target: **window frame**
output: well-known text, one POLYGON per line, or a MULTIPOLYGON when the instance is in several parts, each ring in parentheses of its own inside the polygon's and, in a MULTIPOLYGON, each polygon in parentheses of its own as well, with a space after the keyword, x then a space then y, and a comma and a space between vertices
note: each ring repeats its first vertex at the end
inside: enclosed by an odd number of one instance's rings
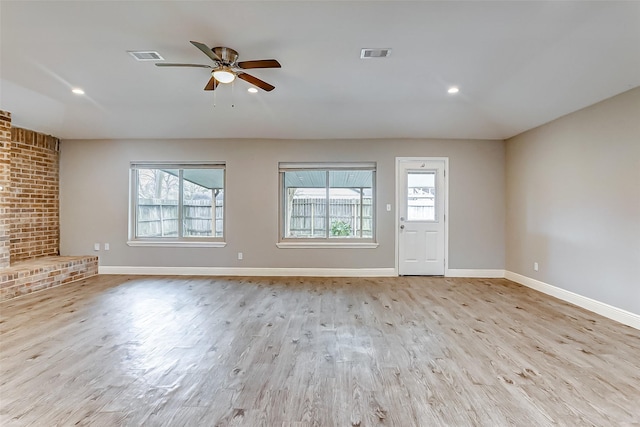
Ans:
POLYGON ((279 184, 278 195, 278 240, 276 247, 282 248, 377 248, 378 244, 376 239, 377 217, 377 207, 376 186, 377 162, 294 162, 279 162, 278 167, 279 184), (286 227, 287 203, 285 172, 304 171, 320 171, 327 172, 327 180, 325 184, 327 206, 325 207, 327 219, 329 218, 330 190, 332 188, 329 179, 329 171, 355 171, 358 170, 366 170, 372 172, 371 193, 371 237, 331 237, 329 233, 331 223, 327 221, 325 237, 289 237, 285 236, 286 227))
MULTIPOLYGON (((174 162, 156 161, 141 161, 137 162, 130 162, 129 173, 129 194, 128 237, 127 246, 181 247, 226 247, 226 189, 227 185, 226 162, 220 161, 205 162, 189 161, 174 162), (178 180, 178 236, 172 237, 137 237, 138 217, 138 173, 139 169, 171 169, 179 171, 178 180), (187 237, 183 236, 184 181, 183 172, 186 169, 221 169, 223 173, 222 218, 222 236, 195 236, 187 237)), ((216 220, 215 215, 211 218, 214 224, 216 220)), ((214 205, 216 200, 212 199, 214 205)))

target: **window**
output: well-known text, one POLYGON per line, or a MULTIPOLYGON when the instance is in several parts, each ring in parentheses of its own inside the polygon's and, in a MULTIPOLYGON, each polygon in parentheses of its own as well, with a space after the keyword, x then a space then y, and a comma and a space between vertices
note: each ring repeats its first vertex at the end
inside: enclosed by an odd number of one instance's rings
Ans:
POLYGON ((375 187, 375 163, 325 164, 281 163, 279 167, 280 171, 281 231, 280 242, 325 242, 329 243, 374 242, 375 232, 374 223, 375 205, 374 201, 375 187))
POLYGON ((436 193, 436 171, 424 170, 426 171, 411 171, 407 172, 407 221, 436 221, 436 211, 435 207, 436 193))
POLYGON ((131 163, 131 196, 130 245, 220 246, 224 237, 224 189, 225 167, 224 163, 131 163))

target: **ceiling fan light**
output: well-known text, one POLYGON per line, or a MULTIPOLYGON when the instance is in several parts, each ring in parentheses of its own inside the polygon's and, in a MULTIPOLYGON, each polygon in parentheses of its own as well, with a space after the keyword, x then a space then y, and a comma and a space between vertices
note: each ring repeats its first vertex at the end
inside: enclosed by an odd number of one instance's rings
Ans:
POLYGON ((230 83, 234 81, 236 76, 235 75, 231 70, 225 67, 222 68, 217 70, 214 70, 212 74, 215 79, 220 83, 227 84, 225 83, 230 83))

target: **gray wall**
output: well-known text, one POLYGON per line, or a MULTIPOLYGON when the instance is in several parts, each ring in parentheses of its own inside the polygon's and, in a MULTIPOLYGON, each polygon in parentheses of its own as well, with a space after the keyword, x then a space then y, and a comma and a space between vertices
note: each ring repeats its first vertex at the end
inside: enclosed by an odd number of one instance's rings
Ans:
POLYGON ((61 143, 60 199, 61 219, 61 254, 66 255, 93 254, 93 242, 109 242, 112 250, 99 252, 100 264, 104 266, 250 267, 341 268, 393 268, 395 264, 395 156, 449 157, 450 200, 449 245, 449 269, 503 269, 505 256, 505 184, 504 179, 505 149, 503 141, 458 140, 303 140, 213 140, 66 140, 61 143), (275 246, 278 239, 278 161, 377 161, 377 249, 280 249, 275 246), (227 164, 226 211, 226 248, 156 248, 127 246, 129 161, 220 160, 227 164), (243 252, 245 260, 237 261, 237 252, 243 252), (387 202, 394 206, 392 213, 385 210, 387 202))
POLYGON ((506 148, 507 206, 507 246, 506 269, 640 315, 640 88, 636 88, 508 140, 506 148), (539 272, 533 270, 533 262, 539 262, 539 272))

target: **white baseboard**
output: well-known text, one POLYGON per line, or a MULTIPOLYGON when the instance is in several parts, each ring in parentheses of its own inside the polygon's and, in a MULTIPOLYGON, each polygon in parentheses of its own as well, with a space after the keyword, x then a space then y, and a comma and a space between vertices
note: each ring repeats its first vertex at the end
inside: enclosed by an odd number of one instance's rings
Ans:
MULTIPOLYGON (((254 268, 210 267, 158 267, 124 266, 99 266, 99 274, 156 275, 250 276, 304 276, 327 277, 397 277, 397 271, 393 268, 254 268)), ((555 297, 634 328, 640 329, 640 315, 635 314, 531 278, 513 272, 497 269, 448 269, 444 277, 499 278, 505 278, 533 289, 555 297)))
POLYGON ((507 270, 504 277, 507 279, 573 304, 608 318, 640 330, 640 315, 635 314, 624 310, 563 289, 507 270))
POLYGON ((193 275, 216 276, 305 276, 328 277, 391 277, 398 276, 394 268, 244 268, 222 267, 169 267, 125 266, 99 266, 99 274, 155 275, 193 275))
POLYGON ((478 278, 505 278, 505 270, 497 269, 447 269, 445 273, 445 277, 455 277, 478 278))
MULTIPOLYGON (((99 274, 159 275, 197 275, 220 276, 307 276, 330 277, 392 277, 397 276, 397 271, 393 268, 287 268, 244 268, 222 267, 159 267, 137 266, 99 266, 99 274)), ((445 273, 445 277, 494 278, 505 278, 505 270, 481 269, 448 269, 445 273)))

